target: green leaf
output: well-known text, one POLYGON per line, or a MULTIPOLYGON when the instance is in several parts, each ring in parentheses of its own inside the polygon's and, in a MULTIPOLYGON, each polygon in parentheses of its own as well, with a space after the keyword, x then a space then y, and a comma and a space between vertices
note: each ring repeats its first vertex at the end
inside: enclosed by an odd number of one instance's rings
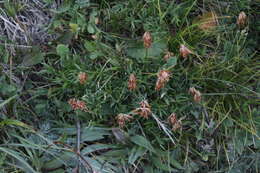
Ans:
POLYGON ((177 171, 175 170, 168 165, 169 164, 164 163, 157 157, 151 157, 151 160, 154 165, 159 169, 166 171, 170 171, 168 172, 173 171, 177 171))
POLYGON ((107 157, 111 157, 115 158, 119 157, 121 159, 127 156, 127 152, 125 152, 125 149, 119 149, 117 150, 112 150, 105 153, 103 155, 107 157))
POLYGON ((82 137, 82 141, 94 141, 98 140, 103 139, 105 135, 111 135, 111 133, 110 132, 106 130, 101 128, 96 128, 88 127, 84 129, 83 128, 82 137))
POLYGON ((8 119, 6 119, 0 122, 0 127, 3 126, 12 125, 26 128, 32 130, 32 128, 26 124, 20 121, 16 120, 8 119))
POLYGON ((103 150, 107 149, 116 148, 114 145, 104 144, 91 144, 93 145, 89 145, 81 151, 81 154, 84 155, 94 152, 95 152, 99 150, 103 150))
POLYGON ((97 58, 103 54, 99 52, 94 52, 90 54, 89 58, 93 60, 97 58))
POLYGON ((84 8, 90 6, 90 0, 77 0, 76 3, 82 8, 84 8))
POLYGON ((84 46, 87 50, 87 51, 91 52, 96 50, 96 47, 95 42, 91 41, 85 41, 84 46))
POLYGON ((78 30, 79 29, 78 24, 71 23, 69 24, 71 32, 76 33, 78 30))
POLYGON ((67 165, 65 164, 70 161, 71 162, 73 161, 71 161, 74 157, 75 159, 75 154, 71 152, 63 152, 59 154, 58 158, 56 158, 44 163, 43 168, 46 169, 53 169, 58 168, 63 165, 67 165))
POLYGON ((63 58, 64 57, 68 55, 69 53, 69 49, 66 45, 62 44, 59 44, 56 48, 57 54, 63 58))
POLYGON ((75 34, 70 31, 66 31, 68 32, 63 32, 57 39, 58 42, 64 44, 70 44, 72 39, 73 39, 74 35, 75 34))
POLYGON ((131 151, 128 159, 128 163, 133 164, 134 164, 134 163, 137 159, 145 154, 147 150, 146 150, 142 147, 134 147, 131 151))
POLYGON ((130 140, 134 143, 138 145, 147 149, 152 152, 156 152, 155 151, 154 149, 148 140, 142 136, 138 135, 136 135, 130 138, 130 140))
POLYGON ((167 61, 167 62, 164 66, 165 68, 169 68, 174 67, 177 63, 177 58, 175 57, 170 57, 167 61))
POLYGON ((39 49, 39 47, 33 47, 32 51, 28 53, 27 54, 23 59, 22 65, 25 66, 31 66, 39 63, 44 59, 44 55, 39 49))
POLYGON ((9 155, 16 159, 22 164, 23 164, 24 167, 19 166, 19 168, 23 169, 25 172, 29 172, 27 171, 34 173, 38 173, 30 166, 31 165, 27 163, 23 157, 21 157, 21 155, 17 152, 13 150, 7 149, 9 148, 0 147, 0 151, 9 155))
POLYGON ((56 10, 54 9, 49 9, 53 12, 59 14, 66 12, 70 10, 71 10, 72 1, 64 1, 60 7, 56 10))
POLYGON ((91 167, 96 169, 97 170, 102 170, 102 172, 107 173, 113 172, 117 172, 119 171, 114 171, 118 168, 116 167, 111 164, 110 165, 108 161, 108 164, 106 159, 105 161, 103 158, 97 156, 93 157, 88 157, 86 156, 84 157, 87 162, 91 165, 91 167))
MULTIPOLYGON (((141 59, 145 58, 146 54, 146 49, 144 47, 142 42, 138 43, 133 43, 133 45, 128 48, 126 54, 127 52, 127 55, 134 58, 141 59)), ((161 40, 154 42, 151 47, 147 51, 148 57, 158 57, 166 50, 167 46, 166 41, 164 40, 161 40)))
POLYGON ((171 163, 174 167, 179 169, 183 169, 183 168, 180 163, 176 160, 172 158, 171 159, 170 161, 171 163))
MULTIPOLYGON (((81 140, 84 141, 92 141, 99 140, 104 138, 104 136, 111 135, 110 129, 95 127, 84 127, 86 128, 82 128, 82 133, 81 140)), ((77 131, 76 128, 57 128, 54 130, 57 130, 59 134, 74 135, 76 135, 77 131)))
POLYGON ((9 103, 9 102, 19 96, 17 95, 15 95, 11 97, 1 103, 0 104, 0 108, 4 107, 5 105, 9 103))
POLYGON ((94 34, 95 32, 95 28, 90 24, 88 24, 87 29, 90 34, 94 34))

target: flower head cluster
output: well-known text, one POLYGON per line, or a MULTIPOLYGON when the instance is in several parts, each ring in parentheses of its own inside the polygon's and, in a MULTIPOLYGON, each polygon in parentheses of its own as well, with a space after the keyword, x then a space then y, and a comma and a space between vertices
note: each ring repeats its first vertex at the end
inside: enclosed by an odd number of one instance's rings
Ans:
POLYGON ((148 49, 149 48, 151 47, 152 43, 152 37, 150 32, 146 31, 143 36, 143 39, 144 47, 148 49))
POLYGON ((118 123, 120 128, 123 128, 125 125, 126 121, 131 121, 129 120, 133 118, 133 117, 127 114, 125 114, 121 113, 116 116, 117 123, 118 123))
POLYGON ((246 23, 247 19, 247 17, 245 13, 246 12, 241 11, 243 12, 240 12, 238 17, 237 20, 237 25, 241 26, 239 27, 244 27, 246 23))
POLYGON ((199 102, 201 101, 201 95, 200 91, 197 90, 193 87, 192 86, 189 90, 189 92, 192 96, 193 94, 193 97, 194 101, 198 103, 199 102))
POLYGON ((180 49, 179 49, 181 57, 185 58, 189 57, 187 56, 193 52, 184 45, 182 43, 180 46, 180 49))
POLYGON ((128 86, 129 90, 135 90, 137 86, 136 78, 134 74, 131 74, 129 77, 128 86))
POLYGON ((173 113, 168 117, 168 121, 172 126, 172 130, 175 131, 180 128, 182 127, 181 122, 181 120, 178 120, 176 115, 177 114, 173 113))
POLYGON ((96 25, 100 24, 100 20, 97 16, 94 21, 96 25))
POLYGON ((140 104, 140 107, 135 109, 133 112, 140 115, 140 116, 146 118, 146 120, 151 113, 152 113, 151 111, 151 107, 146 100, 144 100, 138 104, 140 104))
POLYGON ((78 100, 74 98, 73 99, 69 99, 68 103, 70 104, 73 110, 76 110, 87 111, 87 108, 85 102, 78 100))
POLYGON ((158 78, 156 83, 155 90, 159 90, 164 87, 167 82, 169 81, 170 75, 169 71, 165 70, 161 70, 157 75, 158 78))
POLYGON ((78 75, 78 79, 80 83, 80 84, 84 84, 87 80, 88 77, 86 73, 84 72, 80 72, 78 75))

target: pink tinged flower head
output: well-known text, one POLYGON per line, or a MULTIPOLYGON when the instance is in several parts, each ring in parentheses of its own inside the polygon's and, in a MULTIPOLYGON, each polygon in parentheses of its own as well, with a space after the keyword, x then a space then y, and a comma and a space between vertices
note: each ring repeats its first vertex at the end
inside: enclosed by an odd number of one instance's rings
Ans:
POLYGON ((69 99, 68 103, 70 104, 73 110, 76 110, 87 111, 87 108, 85 102, 83 101, 78 100, 74 98, 70 99, 69 99))
POLYGON ((237 20, 237 25, 241 26, 239 27, 244 27, 246 23, 247 19, 247 14, 246 16, 245 12, 241 11, 243 12, 240 12, 238 17, 237 20))
POLYGON ((171 126, 172 124, 172 130, 175 131, 180 128, 182 127, 181 120, 178 120, 176 115, 177 114, 173 113, 168 117, 168 122, 169 122, 171 126))
POLYGON ((131 120, 133 117, 127 114, 126 114, 121 113, 117 115, 116 118, 118 124, 120 128, 126 127, 125 126, 126 122, 131 120))
POLYGON ((87 80, 88 77, 86 73, 84 72, 80 72, 78 75, 78 79, 80 83, 80 84, 84 84, 87 80))
POLYGON ((180 46, 180 49, 179 49, 181 57, 185 58, 189 57, 187 56, 193 52, 184 45, 182 43, 180 46))
POLYGON ((129 90, 135 90, 137 86, 136 78, 134 74, 132 74, 129 76, 128 85, 129 90))
POLYGON ((200 91, 196 89, 193 87, 192 86, 189 90, 189 93, 193 96, 193 100, 198 103, 201 101, 201 95, 200 91))
POLYGON ((148 49, 149 48, 151 47, 152 43, 152 37, 150 32, 146 31, 143 36, 143 39, 144 47, 148 49))
POLYGON ((169 71, 165 70, 161 70, 157 75, 158 79, 157 77, 156 87, 155 85, 155 90, 157 90, 157 91, 164 87, 167 82, 169 81, 170 75, 169 71))
POLYGON ((140 107, 134 110, 133 112, 140 115, 142 117, 147 119, 151 114, 152 113, 151 111, 151 107, 146 100, 142 100, 144 101, 140 102, 140 107))

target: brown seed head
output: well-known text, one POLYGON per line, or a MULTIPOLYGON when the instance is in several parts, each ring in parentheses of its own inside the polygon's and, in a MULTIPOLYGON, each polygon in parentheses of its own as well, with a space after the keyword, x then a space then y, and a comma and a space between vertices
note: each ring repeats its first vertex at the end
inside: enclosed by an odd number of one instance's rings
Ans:
POLYGON ((189 88, 189 93, 193 95, 195 94, 196 90, 194 87, 190 87, 192 88, 189 88))
POLYGON ((194 98, 193 98, 195 102, 199 103, 201 100, 201 95, 200 91, 197 91, 195 95, 194 94, 194 98))
POLYGON ((134 110, 133 112, 140 115, 141 116, 147 119, 150 114, 152 113, 151 111, 151 107, 145 99, 144 101, 140 102, 140 107, 134 110))
POLYGON ((118 123, 120 128, 123 128, 125 125, 126 121, 131 121, 129 120, 133 118, 133 117, 127 114, 119 113, 121 114, 119 114, 116 116, 117 122, 118 123))
POLYGON ((168 118, 168 122, 172 125, 173 125, 178 121, 177 118, 176 114, 174 113, 172 113, 168 118))
POLYGON ((85 102, 78 100, 74 98, 73 99, 69 99, 68 103, 70 104, 73 110, 76 110, 87 111, 87 108, 85 102))
POLYGON ((164 58, 165 62, 166 61, 171 57, 175 55, 171 52, 169 51, 167 51, 163 58, 164 58))
POLYGON ((182 127, 182 124, 180 120, 179 120, 172 126, 172 130, 175 131, 182 127))
POLYGON ((168 117, 168 121, 172 126, 172 130, 175 131, 180 128, 181 128, 182 124, 181 126, 181 120, 178 120, 176 115, 177 114, 173 113, 168 117))
POLYGON ((141 108, 151 108, 151 107, 147 101, 145 100, 144 100, 139 103, 141 108))
POLYGON ((245 13, 246 12, 241 11, 243 12, 240 12, 238 17, 237 20, 237 25, 241 26, 239 27, 244 27, 246 23, 247 19, 247 17, 245 13))
POLYGON ((88 77, 86 73, 84 72, 80 72, 78 75, 78 79, 80 83, 80 84, 84 84, 87 80, 88 77))
POLYGON ((189 90, 189 92, 192 96, 193 94, 193 98, 195 102, 199 103, 201 100, 201 94, 199 90, 197 90, 193 87, 192 86, 189 90))
POLYGON ((152 43, 152 37, 150 32, 146 31, 143 36, 143 41, 145 49, 146 48, 150 48, 152 43))
POLYGON ((97 16, 95 19, 95 23, 97 26, 100 22, 99 18, 97 16))
POLYGON ((188 49, 185 45, 181 44, 180 47, 179 52, 180 50, 180 54, 183 58, 187 58, 188 55, 192 53, 192 51, 188 49))
POLYGON ((170 75, 169 71, 165 70, 161 70, 157 75, 158 76, 155 88, 156 91, 157 89, 157 91, 164 87, 167 82, 169 81, 170 75))
POLYGON ((129 77, 128 86, 129 90, 135 90, 137 86, 136 78, 134 74, 131 74, 129 77))
POLYGON ((97 34, 93 34, 92 36, 91 34, 91 38, 94 40, 97 40, 98 39, 98 35, 97 34))

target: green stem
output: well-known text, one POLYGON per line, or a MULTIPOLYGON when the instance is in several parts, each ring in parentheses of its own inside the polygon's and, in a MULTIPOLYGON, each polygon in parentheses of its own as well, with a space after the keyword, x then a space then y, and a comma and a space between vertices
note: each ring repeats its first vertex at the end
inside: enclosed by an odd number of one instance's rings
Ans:
POLYGON ((145 57, 146 60, 148 57, 148 48, 146 48, 145 57))
POLYGON ((78 117, 78 115, 76 115, 76 122, 77 136, 76 146, 77 144, 76 148, 77 146, 76 150, 77 148, 78 158, 78 163, 77 167, 78 167, 77 171, 80 172, 80 155, 79 157, 80 153, 80 149, 81 137, 81 130, 80 121, 78 117))

